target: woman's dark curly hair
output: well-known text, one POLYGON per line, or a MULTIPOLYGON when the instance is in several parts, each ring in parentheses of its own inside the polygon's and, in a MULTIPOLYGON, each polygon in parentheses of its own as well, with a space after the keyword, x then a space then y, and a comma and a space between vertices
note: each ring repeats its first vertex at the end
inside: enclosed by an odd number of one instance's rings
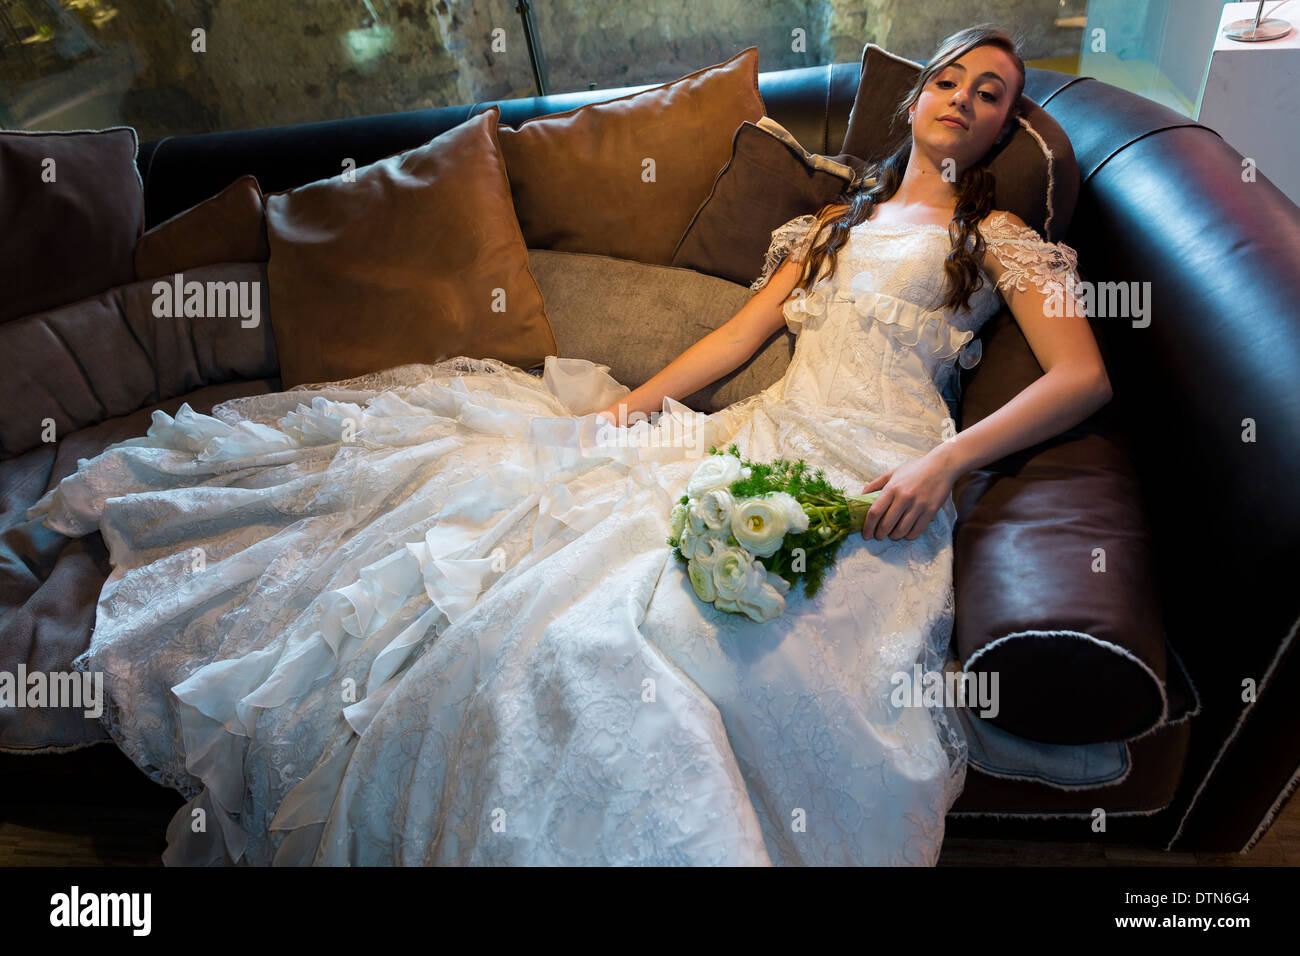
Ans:
MULTIPOLYGON (((990 45, 1006 50, 1018 67, 1019 78, 1003 135, 985 157, 965 168, 957 185, 957 201, 948 232, 954 244, 943 262, 947 282, 940 308, 962 310, 983 283, 980 267, 986 245, 976 225, 993 210, 995 178, 987 165, 1018 122, 1026 71, 1015 40, 994 24, 982 24, 959 31, 942 42, 895 113, 897 121, 904 124, 909 110, 929 82, 947 66, 975 47, 990 45), (972 234, 976 238, 973 249, 966 248, 972 234)), ((803 270, 795 288, 811 289, 825 259, 829 258, 829 274, 835 271, 838 250, 846 243, 853 227, 871 217, 874 207, 892 197, 899 187, 911 153, 912 139, 910 127, 893 151, 883 159, 869 165, 860 178, 868 184, 842 192, 834 202, 822 208, 817 216, 824 221, 805 259, 803 270), (849 208, 837 214, 829 211, 844 204, 849 208)))

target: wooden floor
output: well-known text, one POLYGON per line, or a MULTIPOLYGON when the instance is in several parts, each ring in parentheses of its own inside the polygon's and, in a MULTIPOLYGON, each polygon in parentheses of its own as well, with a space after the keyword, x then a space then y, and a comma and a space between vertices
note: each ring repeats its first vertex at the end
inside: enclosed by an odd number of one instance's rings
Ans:
MULTIPOLYGON (((160 867, 167 824, 183 802, 179 794, 151 783, 114 745, 105 744, 67 754, 26 756, 0 755, 0 866, 127 865, 160 867)), ((1009 839, 993 834, 947 835, 939 866, 1300 866, 1300 800, 1292 799, 1251 853, 1172 853, 1087 840, 1076 841, 1009 839)))

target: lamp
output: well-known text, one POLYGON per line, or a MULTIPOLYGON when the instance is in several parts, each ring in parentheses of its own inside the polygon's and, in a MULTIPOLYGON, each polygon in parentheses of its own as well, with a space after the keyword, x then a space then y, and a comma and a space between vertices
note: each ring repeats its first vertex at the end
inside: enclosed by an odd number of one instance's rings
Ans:
POLYGON ((1291 30, 1291 24, 1287 20, 1271 17, 1261 21, 1264 0, 1261 0, 1254 19, 1244 19, 1231 22, 1224 29, 1224 35, 1230 39, 1246 42, 1255 42, 1273 40, 1287 36, 1291 30))

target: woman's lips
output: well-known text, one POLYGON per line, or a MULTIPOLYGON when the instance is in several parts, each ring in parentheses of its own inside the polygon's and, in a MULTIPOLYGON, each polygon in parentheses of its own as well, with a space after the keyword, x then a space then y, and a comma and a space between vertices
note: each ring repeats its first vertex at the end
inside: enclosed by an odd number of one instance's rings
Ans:
POLYGON ((961 123, 955 120, 946 118, 938 121, 954 128, 965 129, 965 127, 961 125, 961 123))

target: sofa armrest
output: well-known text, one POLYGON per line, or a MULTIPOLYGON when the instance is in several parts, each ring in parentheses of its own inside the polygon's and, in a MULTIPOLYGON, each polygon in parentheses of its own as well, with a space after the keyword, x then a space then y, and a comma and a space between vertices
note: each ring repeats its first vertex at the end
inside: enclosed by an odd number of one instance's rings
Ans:
MULTIPOLYGON (((1107 434, 1106 417, 1100 413, 1061 435, 964 475, 954 484, 953 499, 959 516, 954 530, 955 650, 969 672, 997 674, 1000 710, 990 722, 1018 736, 1047 743, 1080 744, 1127 739, 1142 735, 1163 722, 1167 714, 1165 638, 1154 573, 1150 532, 1142 505, 1138 480, 1123 444, 1107 434)), ((962 390, 962 428, 969 427, 1000 407, 1043 373, 1011 313, 1005 308, 982 329, 985 357, 962 390)))

